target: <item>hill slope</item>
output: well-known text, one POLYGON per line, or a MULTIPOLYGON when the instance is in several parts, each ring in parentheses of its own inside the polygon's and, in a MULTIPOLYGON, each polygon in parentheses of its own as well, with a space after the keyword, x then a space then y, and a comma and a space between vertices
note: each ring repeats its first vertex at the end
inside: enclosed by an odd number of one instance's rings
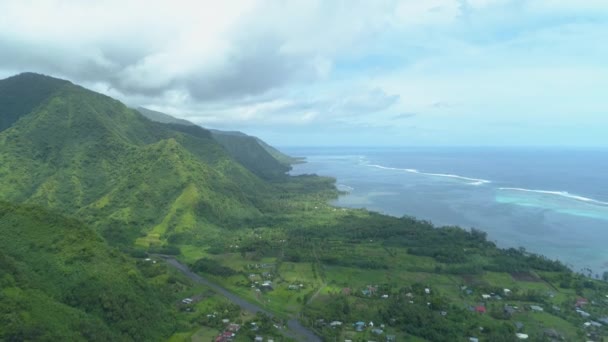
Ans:
POLYGON ((273 179, 281 177, 292 168, 288 164, 283 163, 268 152, 260 143, 261 140, 255 137, 249 136, 240 132, 228 132, 215 130, 211 130, 212 135, 235 159, 261 177, 268 179, 273 179))
POLYGON ((0 201, 0 304, 0 340, 92 340, 105 341, 156 340, 162 336, 168 336, 174 328, 175 319, 167 309, 169 304, 162 301, 159 292, 148 285, 136 269, 121 255, 107 246, 97 233, 78 222, 47 211, 39 207, 17 206, 0 201))
POLYGON ((136 110, 146 117, 151 120, 157 122, 171 124, 178 124, 188 126, 196 126, 195 124, 189 121, 177 118, 161 112, 155 111, 142 107, 138 107, 136 110))
POLYGON ((42 77, 39 75, 31 73, 24 73, 0 81, 0 131, 9 127, 21 117, 32 111, 35 107, 39 105, 56 91, 62 87, 70 84, 70 82, 50 77, 42 77))
MULTIPOLYGON (((23 114, 0 134, 0 199, 37 204, 73 215, 101 229, 112 242, 130 245, 136 238, 143 245, 164 244, 171 233, 182 233, 186 231, 211 232, 218 225, 229 226, 236 220, 259 216, 259 207, 263 205, 258 194, 266 192, 268 186, 234 159, 213 139, 208 131, 197 127, 177 129, 173 126, 153 122, 115 100, 66 82, 39 103, 21 107, 34 108, 29 114, 23 114)), ((27 74, 18 84, 33 82, 43 83, 50 80, 43 76, 27 74)), ((8 111, 6 103, 0 109, 2 115, 8 111)), ((9 88, 3 79, 0 87, 9 88)))
MULTIPOLYGON (((241 132, 232 131, 210 130, 213 137, 216 141, 220 143, 233 158, 257 175, 266 179, 274 179, 283 177, 285 173, 291 169, 290 164, 300 161, 299 159, 288 156, 269 145, 259 138, 247 135, 241 132)), ((184 131, 193 132, 196 125, 188 121, 176 118, 167 114, 140 107, 137 110, 144 116, 153 121, 172 125, 174 129, 184 131)))

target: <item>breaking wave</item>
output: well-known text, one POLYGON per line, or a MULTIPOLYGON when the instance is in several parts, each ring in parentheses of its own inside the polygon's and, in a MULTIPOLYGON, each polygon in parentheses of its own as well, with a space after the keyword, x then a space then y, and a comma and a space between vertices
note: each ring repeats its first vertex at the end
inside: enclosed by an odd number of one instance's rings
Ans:
POLYGON ((558 191, 538 190, 519 188, 502 187, 498 190, 509 191, 516 191, 543 194, 559 196, 566 198, 577 200, 583 202, 590 203, 603 206, 608 206, 608 202, 605 202, 586 197, 569 193, 565 191, 558 191))
POLYGON ((422 172, 416 169, 408 169, 388 167, 374 164, 370 164, 366 166, 390 170, 401 171, 423 175, 429 176, 440 177, 455 179, 461 180, 466 182, 470 185, 482 185, 486 184, 491 183, 491 181, 483 179, 466 177, 452 174, 430 173, 422 172))

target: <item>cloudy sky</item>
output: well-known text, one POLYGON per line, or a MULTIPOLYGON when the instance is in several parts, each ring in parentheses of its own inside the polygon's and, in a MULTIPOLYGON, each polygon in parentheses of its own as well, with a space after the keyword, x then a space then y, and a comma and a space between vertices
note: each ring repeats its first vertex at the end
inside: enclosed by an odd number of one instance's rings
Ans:
POLYGON ((317 1, 313 0, 157 1, 38 1, 4 0, 0 2, 0 74, 2 78, 24 71, 34 71, 67 79, 119 99, 131 106, 142 106, 162 111, 207 127, 244 130, 278 145, 543 145, 608 146, 608 0, 415 0, 317 1))

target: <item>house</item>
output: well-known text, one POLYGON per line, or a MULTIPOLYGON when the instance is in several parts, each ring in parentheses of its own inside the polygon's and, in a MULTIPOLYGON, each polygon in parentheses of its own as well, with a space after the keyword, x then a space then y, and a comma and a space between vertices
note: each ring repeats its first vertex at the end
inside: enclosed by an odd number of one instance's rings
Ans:
POLYGON ((427 293, 427 295, 430 294, 430 289, 429 288, 425 288, 424 290, 426 295, 427 293))
POLYGON ((290 290, 297 290, 300 288, 296 285, 292 285, 294 284, 288 286, 289 291, 290 290))
POLYGON ((396 342, 396 336, 394 335, 386 335, 386 342, 396 342))
POLYGON ((475 307, 475 311, 482 314, 486 313, 486 307, 481 305, 475 307))
POLYGON ((359 321, 354 324, 356 331, 361 332, 359 331, 363 331, 366 325, 365 322, 361 321, 359 321))
POLYGON ((582 310, 578 309, 576 309, 576 312, 580 314, 583 317, 590 317, 590 314, 582 310))
POLYGON ((515 322, 515 326, 517 331, 521 331, 524 327, 524 324, 523 323, 518 321, 519 322, 515 322))
POLYGON ((505 296, 506 296, 510 295, 512 291, 509 289, 505 288, 504 290, 503 288, 503 292, 505 296))
POLYGON ((492 296, 488 294, 483 294, 481 295, 484 300, 489 300, 492 296))
POLYGON ((576 307, 583 307, 583 306, 588 304, 589 303, 587 299, 582 297, 578 297, 575 304, 576 307))
POLYGON ((608 324, 608 316, 600 318, 598 320, 603 323, 606 324, 608 324))
POLYGON ((386 299, 389 297, 387 294, 385 294, 381 296, 381 298, 386 299))
POLYGON ((531 304, 530 309, 537 312, 541 312, 545 310, 541 307, 536 305, 532 305, 531 304))
POLYGON ((233 323, 231 324, 227 327, 227 330, 235 333, 239 331, 240 329, 240 325, 238 324, 233 323))
POLYGON ((232 341, 235 335, 232 332, 226 331, 216 337, 215 342, 225 342, 232 341))
POLYGON ((529 338, 530 337, 526 334, 521 333, 517 333, 515 334, 518 339, 520 339, 524 340, 529 338))
POLYGON ((563 339, 562 335, 558 333, 555 329, 545 329, 543 333, 544 335, 545 336, 554 340, 563 340, 563 339))
POLYGON ((182 300, 182 303, 185 304, 191 304, 193 301, 194 300, 190 298, 186 298, 182 300))
POLYGON ((372 333, 373 333, 377 335, 381 335, 383 332, 383 330, 378 328, 374 328, 376 329, 372 329, 372 333))
POLYGON ((254 340, 256 342, 263 342, 263 337, 261 336, 256 336, 254 340))
POLYGON ((510 316, 514 314, 517 310, 512 306, 508 305, 505 305, 504 308, 504 313, 510 316))
POLYGON ((469 342, 479 342, 479 339, 475 337, 469 337, 469 342))
POLYGON ((376 293, 377 289, 377 287, 368 285, 367 288, 368 292, 369 290, 370 295, 374 295, 376 293))
POLYGON ((343 323, 340 321, 333 321, 329 324, 331 327, 342 326, 343 323))

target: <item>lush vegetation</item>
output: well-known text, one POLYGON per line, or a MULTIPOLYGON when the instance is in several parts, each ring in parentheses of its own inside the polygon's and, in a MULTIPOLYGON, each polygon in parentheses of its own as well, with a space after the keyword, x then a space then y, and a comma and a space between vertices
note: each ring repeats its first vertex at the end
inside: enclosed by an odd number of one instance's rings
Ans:
MULTIPOLYGON (((239 132, 229 132, 212 130, 213 137, 240 163, 257 175, 265 179, 272 180, 280 177, 284 177, 286 172, 292 168, 283 159, 278 159, 274 156, 270 154, 268 150, 263 146, 268 146, 257 138, 249 136, 239 132)), ((283 156, 277 150, 270 150, 278 156, 283 156)))
POLYGON ((294 161, 257 139, 240 133, 210 131, 170 120, 166 123, 154 122, 115 100, 64 81, 27 73, 0 82, 0 256, 0 340, 210 340, 227 329, 227 322, 243 325, 236 340, 250 340, 259 334, 283 340, 280 327, 289 318, 297 317, 325 340, 385 340, 391 337, 434 341, 463 340, 473 337, 489 341, 514 341, 516 332, 529 334, 533 339, 599 339, 606 335, 606 327, 598 322, 608 316, 608 284, 573 273, 560 263, 520 249, 499 250, 482 231, 448 227, 439 228, 411 217, 396 218, 367 211, 331 207, 327 202, 338 195, 332 179, 313 175, 287 176, 288 164, 294 161), (274 319, 264 315, 251 315, 173 270, 155 254, 173 255, 203 276, 275 315, 274 319))
POLYGON ((79 222, 47 211, 39 207, 17 206, 0 202, 0 300, 0 340, 18 341, 23 340, 157 340, 159 336, 168 335, 175 329, 175 317, 168 309, 167 303, 170 297, 162 289, 149 285, 135 266, 119 252, 109 247, 97 233, 79 222))

